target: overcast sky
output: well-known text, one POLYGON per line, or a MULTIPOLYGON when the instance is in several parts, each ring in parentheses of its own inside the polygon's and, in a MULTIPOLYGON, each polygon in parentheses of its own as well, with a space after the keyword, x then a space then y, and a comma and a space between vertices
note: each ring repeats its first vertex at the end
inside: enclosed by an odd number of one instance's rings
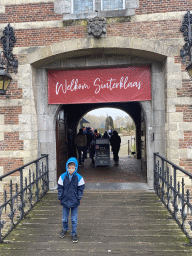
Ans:
POLYGON ((115 116, 119 116, 126 117, 127 115, 127 113, 121 110, 113 108, 98 108, 100 109, 93 110, 86 114, 88 114, 98 116, 103 115, 107 117, 107 115, 112 117, 113 118, 117 117, 115 116))

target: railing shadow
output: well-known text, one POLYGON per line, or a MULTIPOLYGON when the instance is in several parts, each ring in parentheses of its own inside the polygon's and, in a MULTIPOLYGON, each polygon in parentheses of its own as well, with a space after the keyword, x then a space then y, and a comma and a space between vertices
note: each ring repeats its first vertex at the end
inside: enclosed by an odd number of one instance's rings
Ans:
POLYGON ((154 189, 161 200, 184 233, 189 239, 191 244, 192 242, 192 203, 191 199, 192 187, 192 175, 183 169, 164 158, 157 153, 154 153, 154 189))
POLYGON ((3 201, 4 203, 0 205, 0 243, 2 243, 4 239, 19 223, 37 203, 46 193, 49 189, 49 176, 48 159, 48 155, 41 155, 43 156, 8 173, 0 176, 0 187, 2 192, 0 192, 0 201, 3 201))

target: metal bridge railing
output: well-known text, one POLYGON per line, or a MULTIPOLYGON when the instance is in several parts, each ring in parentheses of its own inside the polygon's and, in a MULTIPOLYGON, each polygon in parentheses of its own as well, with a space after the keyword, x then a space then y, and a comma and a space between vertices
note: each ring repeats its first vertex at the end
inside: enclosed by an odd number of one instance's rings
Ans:
POLYGON ((168 210, 172 216, 176 221, 184 233, 189 239, 192 244, 192 196, 191 198, 192 190, 192 174, 179 167, 158 154, 159 153, 154 153, 154 189, 161 200, 168 210))
POLYGON ((0 176, 0 243, 2 243, 4 238, 8 235, 27 214, 46 193, 49 189, 49 176, 48 159, 48 155, 41 155, 43 156, 8 173, 0 176))

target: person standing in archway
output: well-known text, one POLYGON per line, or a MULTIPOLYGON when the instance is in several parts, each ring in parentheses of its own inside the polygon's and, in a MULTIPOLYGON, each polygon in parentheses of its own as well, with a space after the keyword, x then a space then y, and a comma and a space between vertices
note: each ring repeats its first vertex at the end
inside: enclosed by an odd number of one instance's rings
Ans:
POLYGON ((111 126, 109 126, 108 133, 109 136, 111 137, 113 133, 113 130, 111 126))
POLYGON ((119 159, 118 153, 119 153, 120 148, 121 140, 120 136, 119 136, 117 131, 113 131, 113 133, 111 137, 110 138, 110 143, 112 147, 113 157, 114 157, 115 165, 118 165, 119 159))
POLYGON ((78 158, 79 163, 79 167, 83 166, 84 164, 84 159, 86 158, 87 144, 87 137, 85 136, 82 128, 80 128, 78 133, 75 138, 75 144, 77 147, 79 159, 78 158), (82 151, 83 153, 83 158, 81 155, 82 151))

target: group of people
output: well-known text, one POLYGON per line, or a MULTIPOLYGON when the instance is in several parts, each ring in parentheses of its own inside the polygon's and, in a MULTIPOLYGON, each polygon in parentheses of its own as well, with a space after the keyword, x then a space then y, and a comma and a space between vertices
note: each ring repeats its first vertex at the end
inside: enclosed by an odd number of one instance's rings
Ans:
POLYGON ((95 145, 95 140, 98 138, 104 138, 104 139, 108 138, 112 147, 115 164, 118 164, 119 159, 118 154, 120 148, 121 140, 120 136, 118 135, 117 131, 113 131, 110 136, 106 130, 102 137, 96 129, 93 133, 89 127, 88 127, 85 132, 81 128, 75 138, 75 143, 77 147, 79 156, 79 164, 75 157, 70 157, 66 164, 66 171, 59 177, 58 184, 58 197, 59 201, 63 208, 62 211, 62 230, 58 237, 63 238, 67 235, 69 228, 68 222, 69 214, 71 210, 71 224, 72 222, 71 238, 74 243, 78 242, 77 231, 77 223, 78 219, 77 217, 78 211, 78 207, 80 204, 85 186, 84 178, 78 173, 78 166, 81 166, 85 159, 87 155, 87 151, 88 149, 93 162, 94 153, 95 145), (81 158, 81 154, 83 151, 83 158, 81 158))
POLYGON ((104 132, 103 136, 102 137, 96 128, 93 133, 92 128, 88 127, 84 130, 80 127, 79 132, 76 136, 75 139, 75 144, 77 148, 78 154, 78 159, 79 165, 80 167, 84 165, 84 162, 87 157, 87 155, 88 151, 92 160, 92 164, 96 163, 95 162, 94 158, 95 154, 95 145, 96 139, 109 139, 110 144, 112 148, 114 163, 115 161, 115 165, 118 165, 119 159, 119 158, 118 154, 120 149, 121 139, 117 131, 112 131, 112 130, 104 132))

